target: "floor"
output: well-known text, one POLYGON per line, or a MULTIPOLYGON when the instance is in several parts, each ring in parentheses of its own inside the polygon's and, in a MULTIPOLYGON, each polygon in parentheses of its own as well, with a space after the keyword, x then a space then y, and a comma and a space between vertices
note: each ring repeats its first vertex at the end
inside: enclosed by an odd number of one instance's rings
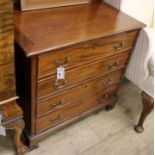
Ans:
MULTIPOLYGON (((154 155, 153 148, 154 143, 153 140, 153 112, 149 115, 144 125, 145 127, 145 132, 141 134, 137 134, 133 129, 133 125, 137 122, 141 109, 142 105, 141 104, 140 92, 137 87, 136 87, 128 81, 124 80, 120 87, 118 95, 119 97, 117 105, 113 110, 109 112, 103 111, 95 115, 93 115, 68 128, 67 128, 60 132, 41 141, 39 148, 27 154, 28 155, 154 155)), ((15 154, 13 142, 13 136, 11 132, 9 132, 7 137, 0 137, 0 155, 13 155, 15 154)))

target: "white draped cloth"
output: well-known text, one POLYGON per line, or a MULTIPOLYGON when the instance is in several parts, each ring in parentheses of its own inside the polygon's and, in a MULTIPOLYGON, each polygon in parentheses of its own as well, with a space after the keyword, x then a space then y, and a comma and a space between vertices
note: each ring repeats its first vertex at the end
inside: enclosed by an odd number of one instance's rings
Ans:
POLYGON ((128 65, 127 68, 125 76, 132 82, 136 85, 142 90, 152 97, 154 97, 154 56, 153 39, 154 41, 153 34, 153 29, 148 27, 143 29, 142 29, 139 36, 131 57, 128 65))

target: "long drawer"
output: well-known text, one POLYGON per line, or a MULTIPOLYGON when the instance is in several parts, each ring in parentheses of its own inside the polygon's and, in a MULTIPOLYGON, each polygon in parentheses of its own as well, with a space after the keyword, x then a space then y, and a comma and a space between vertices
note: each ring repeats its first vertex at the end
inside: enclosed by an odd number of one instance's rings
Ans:
POLYGON ((81 114, 89 110, 104 106, 109 103, 110 103, 116 99, 116 92, 118 87, 116 84, 115 86, 109 87, 103 91, 100 91, 93 94, 91 94, 82 99, 75 102, 66 106, 63 108, 49 114, 43 117, 37 119, 36 124, 36 129, 37 133, 38 133, 45 130, 57 125, 72 118, 81 114))
POLYGON ((96 79, 81 85, 75 88, 65 91, 60 94, 57 94, 49 98, 45 99, 42 101, 38 102, 37 107, 37 117, 39 117, 48 113, 54 111, 58 109, 60 109, 73 102, 80 99, 85 97, 86 96, 85 94, 89 95, 94 93, 98 91, 104 91, 104 89, 114 84, 116 84, 120 82, 122 76, 123 70, 117 70, 119 71, 112 72, 112 73, 96 79))
POLYGON ((42 78, 46 76, 50 75, 55 72, 56 72, 56 68, 61 65, 64 65, 66 68, 67 69, 74 67, 78 65, 84 64, 90 61, 92 61, 106 57, 112 55, 119 53, 124 50, 125 50, 129 49, 133 47, 133 45, 137 31, 133 31, 135 32, 126 33, 117 35, 111 38, 101 39, 103 40, 97 40, 91 43, 86 44, 82 45, 72 48, 68 48, 64 50, 60 51, 53 52, 49 54, 43 55, 38 57, 38 78, 42 78))
POLYGON ((125 67, 130 53, 131 52, 127 51, 125 52, 124 52, 115 56, 106 58, 101 61, 93 63, 88 65, 84 65, 81 67, 79 67, 76 69, 71 70, 66 72, 66 80, 60 80, 62 81, 56 79, 56 75, 54 75, 49 78, 44 79, 39 81, 38 83, 37 94, 38 99, 40 99, 51 95, 51 94, 60 92, 67 88, 70 88, 77 85, 82 82, 87 80, 99 77, 117 70, 125 67))

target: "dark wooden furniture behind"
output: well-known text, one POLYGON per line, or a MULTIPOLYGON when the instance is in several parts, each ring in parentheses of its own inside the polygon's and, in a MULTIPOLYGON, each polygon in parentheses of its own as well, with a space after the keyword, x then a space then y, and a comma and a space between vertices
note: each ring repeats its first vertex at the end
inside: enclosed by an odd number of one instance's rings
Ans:
POLYGON ((136 20, 113 8, 99 1, 92 1, 91 4, 82 5, 28 12, 22 13, 18 11, 15 11, 15 22, 16 58, 17 76, 18 94, 20 97, 25 118, 26 126, 26 136, 28 141, 29 147, 34 148, 39 139, 52 132, 76 120, 104 107, 108 110, 114 106, 116 99, 117 90, 137 37, 140 30, 144 25, 136 20), (61 66, 65 66, 66 72, 66 80, 57 80, 56 75, 57 67, 61 66))
POLYGON ((16 100, 17 98, 16 94, 15 81, 14 62, 14 47, 13 45, 14 41, 14 37, 13 32, 14 34, 13 27, 13 5, 10 0, 3 0, 1 1, 0 2, 0 104, 6 103, 9 101, 16 100))
POLYGON ((20 0, 21 6, 21 10, 24 11, 31 10, 42 9, 56 7, 71 5, 83 4, 88 3, 89 3, 90 0, 20 0))
POLYGON ((13 129, 15 132, 15 142, 17 149, 19 155, 23 155, 24 151, 24 148, 20 138, 24 125, 22 110, 19 107, 16 102, 17 97, 16 93, 15 80, 15 74, 14 65, 15 67, 14 58, 14 38, 13 13, 13 3, 9 0, 1 0, 0 3, 0 114, 5 119, 1 120, 3 121, 3 125, 8 129, 13 129))

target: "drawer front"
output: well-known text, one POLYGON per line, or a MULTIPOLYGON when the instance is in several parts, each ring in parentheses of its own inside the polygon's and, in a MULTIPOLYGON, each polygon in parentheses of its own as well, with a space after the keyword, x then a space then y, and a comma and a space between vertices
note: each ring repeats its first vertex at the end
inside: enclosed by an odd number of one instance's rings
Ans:
POLYGON ((45 116, 37 119, 36 125, 36 129, 37 133, 38 133, 45 130, 57 125, 72 118, 81 114, 89 110, 94 109, 98 107, 101 107, 107 104, 111 101, 111 102, 115 100, 116 99, 115 94, 116 96, 117 87, 119 86, 115 85, 117 86, 109 87, 103 91, 97 92, 86 97, 73 103, 68 105, 62 109, 60 109, 45 116))
POLYGON ((51 95, 51 94, 60 92, 72 87, 75 86, 79 85, 82 82, 84 82, 91 79, 94 79, 100 76, 104 76, 104 75, 117 70, 125 67, 130 53, 128 51, 121 54, 108 58, 99 62, 96 62, 88 65, 84 65, 76 69, 67 71, 66 74, 66 80, 61 80, 57 81, 56 79, 56 75, 53 75, 52 77, 42 80, 41 79, 38 83, 38 87, 37 94, 38 99, 42 99, 43 98, 51 95))
POLYGON ((38 57, 38 78, 42 78, 46 76, 50 75, 55 72, 56 72, 56 68, 60 65, 64 65, 66 68, 67 69, 80 65, 84 64, 90 61, 92 61, 106 57, 111 55, 116 54, 122 51, 122 50, 126 50, 132 48, 133 46, 134 40, 137 33, 137 31, 135 31, 133 32, 127 33, 120 35, 112 37, 113 38, 108 38, 91 43, 72 48, 57 52, 54 52, 49 54, 43 55, 38 57))
POLYGON ((121 79, 123 71, 124 70, 119 70, 117 71, 100 78, 96 79, 85 84, 81 85, 77 87, 64 92, 58 95, 53 96, 40 102, 38 102, 37 109, 37 117, 39 117, 43 115, 52 111, 54 111, 60 109, 73 102, 80 99, 86 97, 84 96, 92 94, 98 91, 104 91, 104 89, 114 84, 118 83, 121 79))

